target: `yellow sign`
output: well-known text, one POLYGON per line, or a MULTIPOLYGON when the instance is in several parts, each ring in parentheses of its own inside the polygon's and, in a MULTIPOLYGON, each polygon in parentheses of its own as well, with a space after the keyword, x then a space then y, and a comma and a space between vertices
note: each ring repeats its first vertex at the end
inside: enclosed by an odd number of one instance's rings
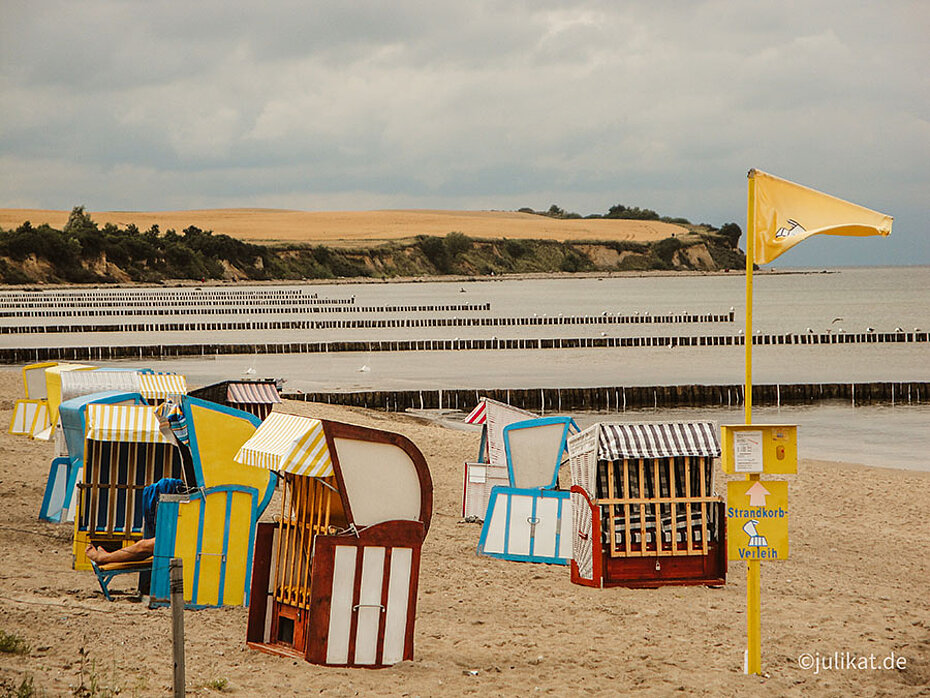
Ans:
POLYGON ((797 474, 797 425, 777 425, 751 424, 749 425, 721 425, 722 442, 721 463, 723 471, 727 473, 746 473, 797 474))
POLYGON ((780 560, 788 558, 788 496, 787 481, 732 481, 727 483, 727 535, 728 557, 729 561, 746 560, 780 560))

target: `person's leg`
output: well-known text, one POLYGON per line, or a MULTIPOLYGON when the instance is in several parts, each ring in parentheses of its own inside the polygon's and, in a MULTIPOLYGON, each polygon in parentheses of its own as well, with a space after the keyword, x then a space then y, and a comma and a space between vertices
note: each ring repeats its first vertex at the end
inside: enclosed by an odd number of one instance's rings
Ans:
POLYGON ((151 556, 154 552, 155 538, 144 538, 129 546, 110 552, 105 550, 101 547, 96 547, 92 544, 88 545, 85 551, 86 557, 99 565, 120 562, 127 562, 143 560, 151 556))

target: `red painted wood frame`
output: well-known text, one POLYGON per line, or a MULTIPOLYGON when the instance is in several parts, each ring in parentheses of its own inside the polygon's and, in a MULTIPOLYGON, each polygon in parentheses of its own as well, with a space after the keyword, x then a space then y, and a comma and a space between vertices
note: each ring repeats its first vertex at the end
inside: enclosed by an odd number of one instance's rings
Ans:
MULTIPOLYGON (((413 659, 413 639, 419 576, 419 568, 424 529, 420 522, 392 521, 367 528, 358 535, 316 536, 314 558, 310 574, 311 597, 309 613, 295 607, 275 601, 269 589, 275 523, 260 523, 257 531, 246 642, 252 648, 283 656, 302 657, 311 663, 335 666, 360 666, 372 668, 387 666, 383 661, 385 617, 383 612, 379 619, 375 661, 371 664, 358 664, 350 661, 334 664, 327 663, 336 546, 355 546, 361 554, 366 547, 384 547, 388 553, 395 548, 408 548, 412 550, 409 585, 407 591, 403 660, 413 659), (293 622, 292 643, 278 640, 281 617, 293 622), (269 634, 265 635, 269 612, 271 616, 269 634)), ((385 554, 381 591, 381 606, 387 608, 392 555, 385 554)), ((362 576, 362 564, 356 564, 351 602, 356 612, 360 599, 362 576)), ((350 627, 348 657, 355 657, 358 625, 356 613, 350 627)))
MULTIPOLYGON (((373 526, 361 532, 358 536, 317 536, 314 564, 311 573, 311 605, 305 658, 311 663, 338 666, 356 666, 379 667, 388 666, 383 661, 385 633, 385 613, 381 612, 378 627, 376 658, 373 664, 358 664, 348 660, 345 664, 328 664, 327 659, 329 630, 334 574, 335 550, 337 546, 357 546, 360 554, 365 547, 384 547, 389 551, 395 548, 410 548, 412 553, 406 611, 405 639, 402 660, 412 660, 414 645, 413 641, 422 542, 425 534, 423 525, 418 522, 393 521, 373 526)), ((350 628, 348 658, 355 657, 358 625, 357 607, 360 600, 362 577, 362 563, 356 563, 351 605, 356 608, 350 628)), ((389 583, 391 572, 391 555, 386 554, 381 585, 381 607, 387 608, 389 583)))
MULTIPOLYGON (((570 559, 570 573, 572 582, 580 585, 599 588, 602 586, 603 574, 603 547, 601 541, 601 530, 600 507, 593 504, 587 493, 581 486, 573 485, 570 491, 574 494, 580 494, 589 508, 592 519, 592 530, 590 534, 592 541, 592 578, 588 579, 581 576, 575 559, 570 559)), ((572 532, 577 536, 582 534, 577 530, 572 532)))
POLYGON ((580 576, 576 562, 572 560, 570 564, 572 582, 583 586, 602 587, 654 588, 667 585, 724 585, 726 580, 727 562, 725 507, 723 502, 712 503, 717 509, 717 542, 708 542, 706 555, 703 551, 694 555, 667 555, 636 557, 612 557, 604 547, 601 537, 601 519, 600 506, 593 503, 583 488, 574 485, 571 491, 581 494, 590 508, 592 517, 593 557, 593 579, 586 579, 580 576))

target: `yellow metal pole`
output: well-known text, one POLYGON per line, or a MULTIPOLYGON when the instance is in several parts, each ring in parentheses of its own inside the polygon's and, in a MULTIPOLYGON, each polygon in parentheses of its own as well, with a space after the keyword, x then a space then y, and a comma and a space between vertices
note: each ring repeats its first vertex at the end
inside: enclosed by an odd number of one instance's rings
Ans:
MULTIPOLYGON (((748 181, 747 242, 746 263, 746 315, 745 338, 745 384, 744 389, 745 423, 751 425, 752 401, 752 329, 754 241, 754 217, 755 191, 754 170, 749 170, 748 181)), ((746 674, 761 674, 761 577, 760 560, 751 558, 747 563, 747 643, 746 674)), ((759 474, 747 474, 747 480, 760 480, 759 474)))
POLYGON ((748 197, 746 257, 746 317, 744 333, 745 345, 745 383, 744 390, 745 424, 751 424, 752 398, 752 321, 753 299, 753 269, 754 247, 754 205, 755 193, 754 170, 750 170, 748 178, 748 197))

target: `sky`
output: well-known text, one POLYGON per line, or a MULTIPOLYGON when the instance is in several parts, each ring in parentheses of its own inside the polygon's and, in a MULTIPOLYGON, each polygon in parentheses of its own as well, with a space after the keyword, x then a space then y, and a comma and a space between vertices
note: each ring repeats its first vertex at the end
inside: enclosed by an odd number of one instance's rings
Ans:
POLYGON ((746 172, 754 167, 896 217, 890 238, 811 238, 778 258, 777 267, 930 263, 930 1, 766 0, 485 1, 457 2, 266 0, 260 3, 94 0, 2 1, 0 13, 0 207, 146 211, 238 207, 338 210, 401 208, 544 210, 553 204, 586 216, 623 203, 718 226, 731 221, 746 227, 746 172))

